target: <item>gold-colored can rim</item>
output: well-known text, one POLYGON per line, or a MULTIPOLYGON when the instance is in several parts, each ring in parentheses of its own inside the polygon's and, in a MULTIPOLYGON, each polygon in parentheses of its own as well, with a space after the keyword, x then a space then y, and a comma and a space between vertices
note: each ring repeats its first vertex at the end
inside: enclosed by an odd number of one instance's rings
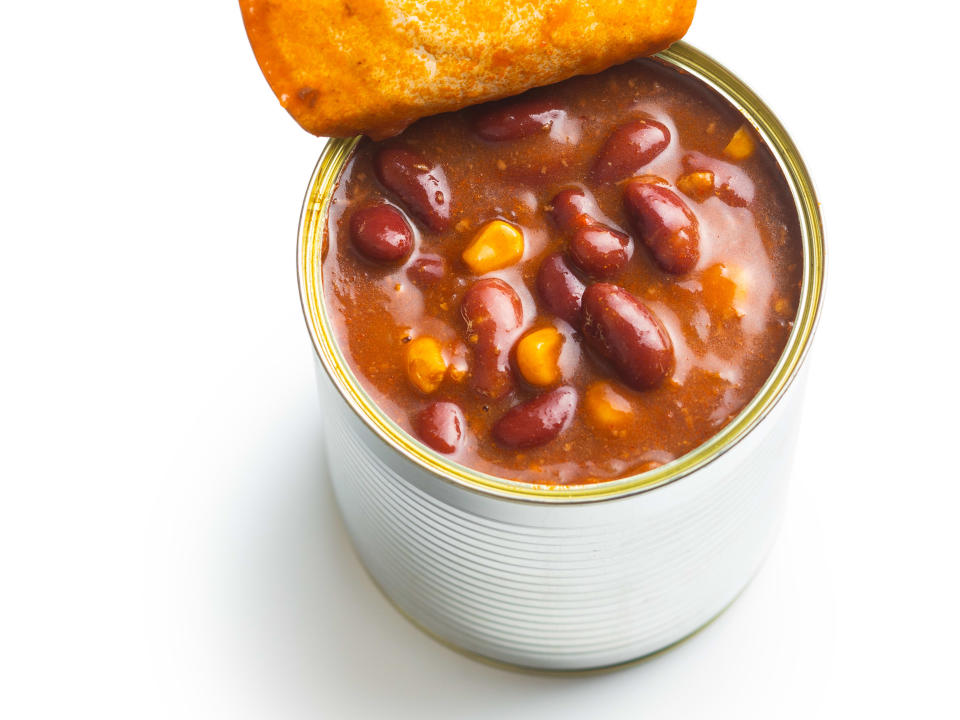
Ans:
POLYGON ((724 97, 751 123, 767 144, 784 174, 798 213, 804 259, 800 300, 796 321, 781 358, 760 390, 736 417, 709 440, 674 461, 641 474, 595 483, 572 485, 531 484, 482 473, 452 461, 415 440, 382 411, 362 387, 336 343, 324 302, 321 266, 328 205, 341 171, 360 138, 330 139, 323 150, 307 188, 298 234, 297 261, 300 293, 305 319, 317 354, 339 393, 369 428, 394 450, 444 481, 481 493, 513 501, 543 503, 575 503, 608 500, 653 490, 678 480, 711 462, 742 440, 772 409, 792 383, 806 355, 821 311, 825 263, 822 219, 810 176, 791 137, 767 105, 729 70, 689 44, 680 41, 655 57, 700 79, 724 97))

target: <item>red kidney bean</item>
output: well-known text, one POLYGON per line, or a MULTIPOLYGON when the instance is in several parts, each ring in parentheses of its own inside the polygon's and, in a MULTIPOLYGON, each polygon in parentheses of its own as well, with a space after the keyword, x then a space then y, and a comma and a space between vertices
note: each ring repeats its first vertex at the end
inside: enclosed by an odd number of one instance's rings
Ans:
POLYGON ((449 226, 451 217, 450 201, 451 193, 444 170, 440 165, 431 163, 413 151, 393 148, 380 150, 375 157, 375 171, 381 183, 400 198, 410 212, 435 232, 441 232, 449 226))
POLYGON ((448 454, 455 452, 461 443, 465 432, 466 422, 459 406, 453 402, 443 401, 435 401, 417 415, 414 420, 414 427, 415 431, 422 441, 437 452, 448 454))
POLYGON ((513 448, 528 448, 544 444, 554 439, 568 426, 574 415, 578 399, 576 390, 567 385, 545 393, 512 408, 499 419, 493 427, 492 432, 495 439, 505 446, 513 448))
POLYGON ((608 283, 598 283, 587 288, 583 296, 583 335, 589 346, 612 364, 626 385, 638 390, 650 389, 658 385, 672 372, 674 365, 673 346, 667 331, 657 317, 639 300, 626 290, 608 283))
POLYGON ((509 355, 523 320, 523 312, 520 298, 510 285, 498 278, 484 278, 473 284, 464 295, 461 312, 467 326, 467 339, 474 347, 470 381, 472 388, 480 394, 493 399, 500 398, 509 392, 513 386, 509 355))
POLYGON ((442 280, 446 272, 446 264, 442 257, 435 255, 422 255, 407 268, 407 275, 413 283, 419 287, 427 287, 433 285, 442 280))
POLYGON ((541 99, 528 98, 504 101, 482 109, 474 119, 474 130, 481 138, 492 141, 516 140, 538 133, 549 131, 552 123, 562 118, 565 113, 553 102, 541 99))
POLYGON ((364 207, 354 212, 350 220, 350 238, 353 246, 363 257, 374 262, 389 264, 395 264, 403 260, 413 249, 413 235, 411 229, 403 215, 399 210, 389 204, 377 204, 364 207))
POLYGON ((592 171, 594 179, 601 183, 615 181, 635 173, 661 153, 670 143, 670 132, 666 126, 650 118, 642 118, 617 128, 610 136, 596 158, 592 171))
POLYGON ((627 210, 642 241, 650 251, 658 265, 665 271, 674 274, 683 274, 692 269, 699 259, 699 226, 696 217, 684 201, 672 189, 659 185, 631 179, 626 185, 624 195, 627 210))
POLYGON ((610 277, 620 271, 632 257, 633 247, 628 236, 602 225, 593 225, 577 229, 569 242, 569 249, 572 259, 579 267, 592 276, 600 278, 610 277))
POLYGON ((563 255, 556 253, 543 260, 538 271, 537 282, 538 293, 543 303, 550 312, 575 327, 579 327, 581 300, 585 287, 569 266, 563 255))
POLYGON ((559 192, 554 198, 552 202, 551 216, 558 228, 565 232, 571 232, 577 228, 586 225, 592 224, 594 220, 600 213, 593 198, 578 188, 567 188, 559 192))
POLYGON ((682 162, 685 172, 712 172, 714 176, 714 185, 717 196, 727 204, 736 207, 745 207, 754 200, 755 188, 753 181, 742 169, 735 165, 718 159, 712 158, 699 152, 691 152, 683 157, 682 162))

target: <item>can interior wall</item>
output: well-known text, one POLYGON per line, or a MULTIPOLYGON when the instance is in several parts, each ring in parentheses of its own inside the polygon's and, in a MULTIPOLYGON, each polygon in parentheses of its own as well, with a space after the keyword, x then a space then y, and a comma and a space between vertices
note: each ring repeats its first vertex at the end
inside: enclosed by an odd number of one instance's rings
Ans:
POLYGON ((821 303, 824 263, 822 225, 812 184, 797 150, 778 120, 754 93, 722 66, 685 43, 678 43, 657 57, 699 78, 728 99, 759 132, 781 166, 797 207, 804 253, 803 279, 796 323, 780 360, 760 392, 731 423, 705 444, 673 462, 639 476, 582 486, 537 486, 485 475, 452 462, 414 440, 380 411, 355 378, 334 339, 324 310, 321 263, 328 204, 339 173, 359 139, 331 140, 325 148, 306 192, 298 245, 298 267, 304 315, 317 352, 319 385, 325 410, 327 444, 335 493, 358 553, 378 585, 402 612, 430 633, 456 647, 498 661, 536 669, 577 670, 615 665, 652 653, 692 633, 728 605, 753 574, 774 537, 788 475, 801 389, 797 378, 815 328, 821 303))

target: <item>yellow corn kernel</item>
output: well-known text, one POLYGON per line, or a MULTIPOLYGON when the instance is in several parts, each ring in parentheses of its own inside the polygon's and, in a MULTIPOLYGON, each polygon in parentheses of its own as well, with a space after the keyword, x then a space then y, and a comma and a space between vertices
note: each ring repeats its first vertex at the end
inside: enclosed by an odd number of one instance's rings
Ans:
POLYGON ((733 160, 738 161, 749 158, 753 153, 755 148, 754 141, 748 127, 745 124, 736 131, 723 151, 724 155, 733 160))
POLYGON ((462 253, 462 258, 472 272, 479 275, 511 265, 522 257, 524 249, 523 233, 516 227, 502 220, 495 220, 488 223, 478 232, 473 241, 462 253))
POLYGON ((423 336, 414 339, 406 346, 405 361, 406 374, 412 385, 425 394, 429 394, 435 391, 443 380, 447 369, 447 365, 442 353, 440 343, 434 338, 427 336, 423 336))
POLYGON ((518 368, 524 379, 532 385, 541 386, 547 386, 556 383, 560 378, 560 371, 558 363, 561 348, 564 338, 554 327, 547 327, 530 332, 521 338, 517 345, 516 352, 516 359, 518 368))
POLYGON ((604 381, 597 381, 589 386, 585 395, 585 405, 589 420, 598 428, 610 431, 616 435, 623 435, 625 426, 629 424, 633 416, 633 408, 629 400, 617 391, 611 383, 604 381))
POLYGON ((698 201, 702 201, 714 194, 714 173, 707 171, 705 172, 693 172, 680 176, 677 181, 677 188, 686 195, 698 201))
POLYGON ((742 267, 728 263, 718 263, 706 269, 703 273, 701 280, 703 298, 708 310, 722 318, 740 317, 744 315, 751 284, 751 279, 748 272, 742 267))

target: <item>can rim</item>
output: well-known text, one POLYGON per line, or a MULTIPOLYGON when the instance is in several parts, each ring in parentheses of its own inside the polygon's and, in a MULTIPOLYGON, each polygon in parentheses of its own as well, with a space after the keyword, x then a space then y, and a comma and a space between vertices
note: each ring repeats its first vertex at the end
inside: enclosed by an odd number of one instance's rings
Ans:
POLYGON ((776 406, 796 376, 807 353, 819 319, 822 302, 825 262, 822 220, 811 178, 794 142, 768 106, 729 70, 686 42, 678 42, 655 57, 680 70, 692 74, 724 97, 759 133, 771 151, 786 180, 798 214, 803 252, 803 270, 797 318, 780 359, 757 394, 724 428, 696 448, 665 465, 643 473, 601 482, 572 485, 533 484, 482 473, 447 458, 414 439, 382 411, 363 389, 338 348, 325 312, 319 271, 326 225, 328 201, 340 172, 360 138, 328 139, 307 187, 298 230, 297 255, 298 282, 304 317, 317 355, 338 392, 363 422, 392 449, 443 481, 480 494, 520 502, 567 504, 610 500, 662 488, 711 463, 744 439, 776 406))

